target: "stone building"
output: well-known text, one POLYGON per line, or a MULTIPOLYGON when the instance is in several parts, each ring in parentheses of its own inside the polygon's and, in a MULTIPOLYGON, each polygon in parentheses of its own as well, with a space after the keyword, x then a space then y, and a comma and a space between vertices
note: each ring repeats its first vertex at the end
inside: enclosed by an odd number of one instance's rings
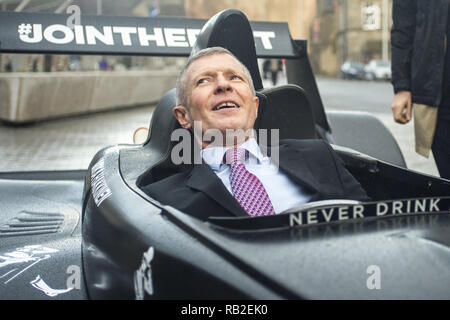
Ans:
POLYGON ((315 73, 330 76, 337 76, 341 64, 348 60, 366 62, 372 59, 390 60, 390 35, 389 31, 392 25, 392 0, 254 0, 250 1, 234 0, 224 0, 219 2, 204 0, 184 0, 185 16, 195 18, 208 18, 218 12, 227 8, 236 8, 242 10, 251 20, 278 21, 288 22, 291 34, 293 38, 307 39, 310 58, 315 73))
POLYGON ((333 76, 337 75, 340 67, 346 60, 359 61, 365 63, 372 59, 380 59, 390 61, 390 31, 392 24, 392 0, 319 0, 317 4, 316 13, 311 26, 310 59, 316 73, 333 76))
POLYGON ((257 21, 288 22, 291 34, 293 38, 300 38, 304 39, 309 37, 309 31, 311 23, 316 11, 316 0, 253 0, 249 1, 235 0, 211 1, 207 0, 184 0, 185 11, 187 17, 207 19, 218 12, 225 9, 230 8, 238 9, 244 12, 250 20, 257 21))

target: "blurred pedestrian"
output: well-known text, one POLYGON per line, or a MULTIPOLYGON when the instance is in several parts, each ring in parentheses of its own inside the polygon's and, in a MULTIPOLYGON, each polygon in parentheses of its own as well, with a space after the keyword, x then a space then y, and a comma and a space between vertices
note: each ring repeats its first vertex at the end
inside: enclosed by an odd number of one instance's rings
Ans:
POLYGON ((266 81, 268 78, 268 74, 270 70, 270 59, 268 59, 264 61, 263 66, 263 77, 266 81))
POLYGON ((277 84, 278 76, 278 72, 282 71, 282 60, 278 59, 271 59, 270 62, 269 69, 271 74, 271 78, 273 86, 274 86, 277 84))
POLYGON ((103 71, 109 70, 108 69, 108 62, 103 56, 102 58, 99 62, 99 69, 103 71))
POLYGON ((38 58, 34 58, 33 61, 32 66, 32 70, 33 72, 37 72, 38 70, 38 65, 39 61, 38 58))
POLYGON ((391 32, 392 58, 392 82, 395 94, 392 104, 393 119, 400 124, 408 123, 412 118, 412 112, 414 112, 414 121, 416 148, 416 152, 428 158, 431 148, 441 177, 450 179, 450 50, 446 50, 448 46, 447 40, 450 34, 450 0, 425 1, 421 0, 393 0, 393 26, 391 32))
POLYGON ((12 63, 10 59, 9 58, 5 65, 5 71, 8 72, 12 72, 13 70, 12 63))

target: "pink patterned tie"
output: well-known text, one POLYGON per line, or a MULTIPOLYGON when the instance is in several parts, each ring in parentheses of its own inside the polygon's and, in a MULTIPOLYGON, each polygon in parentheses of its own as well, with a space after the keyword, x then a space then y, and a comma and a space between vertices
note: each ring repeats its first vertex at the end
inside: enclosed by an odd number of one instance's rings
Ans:
POLYGON ((237 200, 250 216, 256 216, 276 214, 269 197, 261 181, 253 174, 246 170, 244 163, 248 151, 242 148, 233 148, 226 151, 226 162, 231 165, 230 183, 234 195, 237 200))

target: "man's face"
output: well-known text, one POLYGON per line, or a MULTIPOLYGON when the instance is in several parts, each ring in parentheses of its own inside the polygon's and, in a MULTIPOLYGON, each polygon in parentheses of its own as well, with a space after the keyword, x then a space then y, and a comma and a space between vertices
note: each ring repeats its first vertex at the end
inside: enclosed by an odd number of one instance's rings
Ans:
POLYGON ((188 106, 178 106, 174 109, 174 113, 182 127, 190 129, 194 125, 194 121, 202 121, 202 133, 204 133, 209 129, 218 129, 225 135, 226 129, 241 129, 245 130, 252 129, 257 116, 258 105, 259 101, 253 94, 241 64, 233 57, 228 54, 222 53, 200 58, 192 63, 188 68, 186 74, 186 86, 187 102, 188 106))

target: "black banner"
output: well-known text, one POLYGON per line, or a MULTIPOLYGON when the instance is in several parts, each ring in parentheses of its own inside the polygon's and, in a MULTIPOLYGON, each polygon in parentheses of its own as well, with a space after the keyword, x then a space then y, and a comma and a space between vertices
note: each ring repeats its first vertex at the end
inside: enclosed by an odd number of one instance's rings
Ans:
MULTIPOLYGON (((140 17, 80 15, 76 25, 72 15, 62 14, 55 14, 0 12, 0 52, 25 53, 81 54, 112 55, 129 55, 188 56, 197 37, 206 20, 168 17, 144 18, 140 17)), ((291 58, 295 56, 287 23, 257 22, 250 22, 253 32, 258 57, 280 57, 291 58)))

